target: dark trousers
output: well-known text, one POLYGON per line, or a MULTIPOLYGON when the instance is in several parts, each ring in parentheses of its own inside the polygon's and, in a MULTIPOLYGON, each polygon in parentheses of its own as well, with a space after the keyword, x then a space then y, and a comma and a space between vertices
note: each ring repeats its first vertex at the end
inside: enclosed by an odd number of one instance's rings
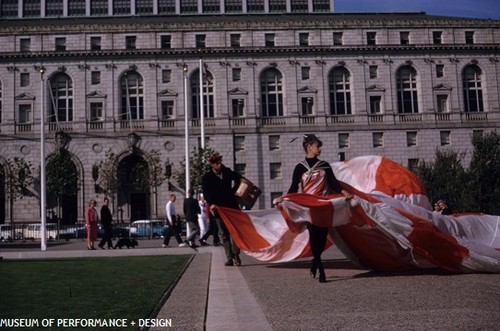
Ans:
POLYGON ((208 230, 203 237, 200 238, 201 241, 206 241, 211 234, 213 237, 213 244, 216 245, 220 243, 220 239, 218 233, 218 228, 216 220, 212 217, 211 217, 209 221, 209 228, 208 230))
POLYGON ((113 248, 112 239, 112 227, 110 226, 108 227, 104 227, 104 233, 103 237, 100 242, 98 246, 100 247, 104 247, 104 246, 107 242, 108 248, 113 248))
POLYGON ((234 259, 235 256, 240 254, 240 250, 235 243, 223 221, 218 217, 216 219, 217 225, 219 229, 219 234, 223 244, 225 251, 227 260, 228 259, 234 259))
POLYGON ((324 268, 322 263, 321 256, 326 244, 328 232, 328 228, 319 227, 308 223, 307 227, 309 234, 310 246, 312 251, 313 257, 311 268, 312 271, 319 270, 320 274, 324 274, 324 268))
POLYGON ((191 231, 190 235, 186 240, 189 242, 194 244, 194 240, 196 237, 196 235, 200 233, 200 229, 197 220, 196 222, 188 221, 187 224, 188 222, 191 231))
POLYGON ((179 244, 183 243, 180 234, 180 224, 176 224, 179 222, 175 222, 175 220, 173 225, 169 225, 164 236, 163 244, 167 246, 169 245, 169 242, 172 235, 176 238, 178 244, 179 244))

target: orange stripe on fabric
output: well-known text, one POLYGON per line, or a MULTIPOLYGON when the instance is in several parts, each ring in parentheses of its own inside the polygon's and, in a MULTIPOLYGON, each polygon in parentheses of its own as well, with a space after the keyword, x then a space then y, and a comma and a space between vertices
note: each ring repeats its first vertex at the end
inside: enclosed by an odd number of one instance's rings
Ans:
POLYGON ((239 210, 221 207, 217 207, 218 212, 236 243, 240 249, 249 251, 263 249, 269 247, 270 243, 266 240, 257 232, 253 223, 249 215, 239 210))
POLYGON ((404 194, 409 197, 412 194, 421 194, 426 195, 425 188, 419 179, 415 174, 393 161, 386 158, 383 158, 376 174, 376 190, 383 192, 391 196, 398 194, 404 194))

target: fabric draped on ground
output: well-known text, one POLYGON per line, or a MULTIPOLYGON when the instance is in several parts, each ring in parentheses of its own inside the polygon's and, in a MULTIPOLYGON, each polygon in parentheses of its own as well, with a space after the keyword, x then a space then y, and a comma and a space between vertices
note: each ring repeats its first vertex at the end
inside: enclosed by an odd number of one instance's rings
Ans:
POLYGON ((382 271, 399 271, 438 267, 454 273, 471 272, 500 272, 500 216, 477 214, 465 214, 443 215, 430 211, 430 205, 423 186, 415 175, 395 162, 381 156, 365 156, 332 164, 334 172, 344 188, 356 197, 348 201, 341 195, 319 197, 300 193, 287 195, 278 209, 251 211, 241 211, 219 207, 218 211, 239 247, 247 254, 265 262, 285 262, 311 255, 306 224, 310 223, 330 229, 330 239, 325 248, 335 244, 351 261, 362 267, 382 271))

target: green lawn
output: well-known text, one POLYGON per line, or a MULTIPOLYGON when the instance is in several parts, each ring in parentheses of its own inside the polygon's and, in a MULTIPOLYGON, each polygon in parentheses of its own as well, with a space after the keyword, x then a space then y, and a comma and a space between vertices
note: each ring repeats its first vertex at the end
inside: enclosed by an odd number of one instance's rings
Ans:
MULTIPOLYGON (((190 255, 177 255, 173 256, 152 256, 74 259, 18 260, 0 260, 0 325, 3 319, 37 319, 40 323, 44 319, 125 319, 129 322, 147 318, 156 307, 164 294, 177 278, 190 258, 190 255)), ((138 329, 131 325, 129 329, 138 329)))

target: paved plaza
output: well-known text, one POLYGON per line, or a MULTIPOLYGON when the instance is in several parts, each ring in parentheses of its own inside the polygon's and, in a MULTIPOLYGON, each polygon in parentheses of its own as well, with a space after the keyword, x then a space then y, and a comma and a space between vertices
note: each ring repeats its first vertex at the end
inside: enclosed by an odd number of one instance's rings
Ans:
MULTIPOLYGON (((224 267, 224 252, 222 247, 199 247, 197 253, 189 248, 161 248, 161 240, 141 240, 136 249, 125 249, 88 251, 83 240, 73 240, 57 244, 50 244, 43 253, 37 243, 17 245, 2 244, 0 254, 5 259, 82 257, 105 256, 181 254, 195 254, 173 289, 169 291, 165 301, 160 303, 156 317, 172 319, 172 330, 205 330, 212 331, 237 330, 500 330, 500 274, 476 274, 454 275, 435 269, 414 272, 384 273, 361 269, 352 264, 334 246, 323 254, 326 268, 327 283, 323 284, 309 277, 309 260, 302 260, 277 264, 263 263, 243 254, 241 267, 224 267)), ((166 328, 152 328, 149 330, 161 330, 166 328)))

